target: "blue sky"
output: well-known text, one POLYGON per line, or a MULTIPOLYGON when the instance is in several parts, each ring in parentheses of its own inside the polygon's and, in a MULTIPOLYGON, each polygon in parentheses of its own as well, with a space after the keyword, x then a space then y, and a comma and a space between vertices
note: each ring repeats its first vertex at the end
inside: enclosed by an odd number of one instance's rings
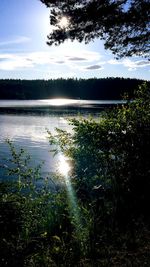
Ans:
POLYGON ((39 79, 68 78, 91 78, 95 77, 99 78, 106 77, 125 77, 144 79, 149 80, 150 74, 150 62, 143 58, 138 57, 126 58, 120 60, 116 60, 109 50, 104 50, 102 41, 96 40, 87 45, 83 43, 72 42, 68 41, 58 47, 54 46, 49 47, 46 43, 46 37, 50 31, 49 18, 49 10, 38 0, 0 0, 0 79, 10 78, 21 79, 39 79))

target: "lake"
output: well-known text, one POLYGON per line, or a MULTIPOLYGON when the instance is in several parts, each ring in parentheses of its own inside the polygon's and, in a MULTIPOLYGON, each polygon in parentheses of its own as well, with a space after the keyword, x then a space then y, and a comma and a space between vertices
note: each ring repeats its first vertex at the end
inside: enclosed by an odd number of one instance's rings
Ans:
POLYGON ((44 163, 42 167, 42 173, 43 177, 46 177, 47 173, 54 173, 58 169, 60 160, 58 155, 55 157, 49 152, 50 148, 47 137, 46 127, 53 133, 55 132, 55 127, 60 128, 66 130, 71 131, 71 127, 68 123, 68 118, 76 117, 81 115, 87 118, 90 114, 96 118, 100 117, 101 110, 105 108, 113 105, 125 103, 122 101, 96 101, 84 100, 62 99, 53 99, 51 100, 5 100, 0 100, 0 167, 0 179, 3 180, 8 178, 5 171, 2 167, 3 164, 7 165, 8 160, 11 156, 8 146, 5 141, 8 138, 13 141, 16 149, 23 148, 31 155, 31 164, 34 166, 38 165, 43 159, 44 163))

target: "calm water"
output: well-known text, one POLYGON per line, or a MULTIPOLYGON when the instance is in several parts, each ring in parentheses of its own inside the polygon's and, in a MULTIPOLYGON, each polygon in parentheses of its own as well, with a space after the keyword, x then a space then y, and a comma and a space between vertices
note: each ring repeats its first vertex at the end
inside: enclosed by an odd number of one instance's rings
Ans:
MULTIPOLYGON (((35 166, 39 164, 43 159, 45 163, 42 168, 42 171, 45 177, 47 172, 55 172, 57 167, 59 158, 58 156, 54 158, 52 154, 49 152, 50 148, 47 137, 46 127, 53 133, 55 132, 55 127, 63 129, 70 130, 70 126, 69 126, 65 116, 62 112, 62 115, 54 114, 38 114, 28 113, 26 114, 0 114, 0 164, 6 164, 8 158, 10 158, 10 153, 7 145, 5 141, 7 137, 8 138, 13 141, 17 149, 24 148, 32 157, 32 165, 35 166)), ((2 179, 6 178, 2 169, 1 171, 1 175, 4 174, 0 178, 2 179)), ((69 113, 67 117, 70 117, 69 113)))
POLYGON ((71 99, 62 99, 57 98, 59 99, 39 100, 0 100, 0 108, 33 108, 44 108, 59 107, 66 107, 87 108, 85 107, 89 108, 97 106, 99 107, 103 105, 120 104, 125 102, 122 100, 89 100, 71 99))
MULTIPOLYGON (((90 114, 98 118, 101 111, 101 105, 105 104, 107 105, 113 103, 110 101, 96 101, 66 100, 58 99, 56 100, 48 100, 26 101, 9 101, 1 100, 0 103, 0 165, 7 164, 7 160, 11 157, 8 147, 5 141, 7 137, 8 138, 13 141, 17 149, 19 148, 23 148, 31 155, 32 159, 32 165, 35 166, 41 162, 42 159, 45 162, 42 168, 43 176, 46 176, 47 172, 55 172, 58 167, 59 161, 59 155, 55 157, 49 152, 50 148, 47 137, 46 127, 53 133, 55 132, 55 127, 71 131, 71 127, 68 123, 67 118, 76 117, 80 112, 82 116, 87 116, 90 114), (96 104, 96 109, 94 108, 96 104)), ((0 167, 0 179, 6 179, 7 177, 3 169, 0 167)), ((119 102, 113 102, 114 105, 119 102)))

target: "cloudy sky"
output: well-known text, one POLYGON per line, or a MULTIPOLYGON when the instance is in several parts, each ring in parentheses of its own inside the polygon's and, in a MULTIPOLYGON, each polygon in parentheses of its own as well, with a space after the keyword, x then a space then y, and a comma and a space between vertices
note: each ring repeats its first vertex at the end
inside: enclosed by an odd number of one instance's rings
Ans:
POLYGON ((145 79, 149 80, 150 74, 150 62, 142 58, 135 57, 116 60, 109 50, 105 51, 102 42, 98 40, 96 40, 88 45, 68 41, 58 47, 53 46, 49 47, 46 43, 46 37, 50 31, 49 18, 49 10, 38 0, 0 0, 0 78, 38 79, 65 78, 71 77, 72 78, 88 78, 95 77, 99 78, 104 77, 125 77, 145 79))

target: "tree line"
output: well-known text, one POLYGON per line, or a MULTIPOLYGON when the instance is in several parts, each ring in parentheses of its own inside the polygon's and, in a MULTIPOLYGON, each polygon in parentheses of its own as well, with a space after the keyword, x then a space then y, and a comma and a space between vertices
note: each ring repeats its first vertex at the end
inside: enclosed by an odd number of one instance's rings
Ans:
POLYGON ((112 100, 117 99, 121 99, 124 93, 128 93, 129 97, 132 98, 133 96, 133 92, 143 81, 138 79, 110 78, 104 78, 98 79, 94 78, 90 79, 72 79, 74 78, 65 79, 59 78, 61 79, 39 80, 24 80, 4 79, 0 80, 0 99, 19 99, 17 100, 30 99, 32 100, 37 99, 47 99, 57 97, 71 98, 80 99, 110 99, 112 100))

